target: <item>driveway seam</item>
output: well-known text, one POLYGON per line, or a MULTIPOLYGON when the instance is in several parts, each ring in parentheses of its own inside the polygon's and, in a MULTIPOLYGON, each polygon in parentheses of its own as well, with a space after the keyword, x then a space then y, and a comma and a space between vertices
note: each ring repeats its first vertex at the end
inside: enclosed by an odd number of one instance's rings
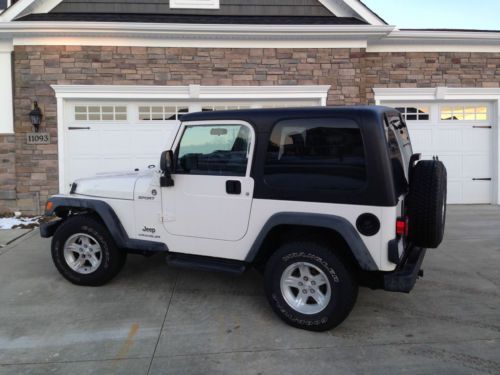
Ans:
POLYGON ((163 330, 168 314, 172 301, 172 300, 176 287, 179 277, 180 277, 178 272, 177 271, 176 276, 172 290, 167 307, 162 324, 160 330, 154 349, 148 368, 147 373, 145 374, 149 375, 156 352, 163 330))

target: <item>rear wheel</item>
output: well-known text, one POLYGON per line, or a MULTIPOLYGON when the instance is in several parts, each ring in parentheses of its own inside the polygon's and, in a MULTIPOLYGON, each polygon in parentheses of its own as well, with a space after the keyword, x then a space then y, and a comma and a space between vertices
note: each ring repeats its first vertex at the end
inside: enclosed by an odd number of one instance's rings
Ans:
POLYGON ((266 265, 265 278, 266 295, 271 306, 277 315, 288 324, 298 328, 315 331, 322 331, 330 329, 340 324, 349 314, 356 300, 358 289, 356 281, 346 262, 337 257, 328 245, 315 242, 302 241, 288 243, 280 247, 271 257, 266 265))
POLYGON ((126 258, 126 253, 116 247, 106 227, 93 217, 86 215, 78 215, 66 219, 57 230, 53 238, 51 248, 53 261, 59 272, 69 281, 78 285, 97 286, 102 285, 110 280, 123 268, 126 258))

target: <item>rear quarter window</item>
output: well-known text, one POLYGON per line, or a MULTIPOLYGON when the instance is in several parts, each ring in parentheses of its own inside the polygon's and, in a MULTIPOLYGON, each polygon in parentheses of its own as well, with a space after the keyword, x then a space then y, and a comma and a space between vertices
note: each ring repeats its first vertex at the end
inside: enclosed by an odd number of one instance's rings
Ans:
POLYGON ((330 119, 298 119, 282 121, 276 124, 273 129, 269 140, 264 169, 264 182, 271 187, 289 189, 312 190, 356 190, 365 186, 367 178, 365 154, 363 141, 360 129, 355 121, 342 118, 332 118, 330 119))
POLYGON ((412 153, 412 149, 409 135, 407 127, 400 114, 387 113, 384 119, 387 142, 388 151, 390 159, 396 193, 398 196, 407 192, 408 186, 408 173, 409 163, 412 153))

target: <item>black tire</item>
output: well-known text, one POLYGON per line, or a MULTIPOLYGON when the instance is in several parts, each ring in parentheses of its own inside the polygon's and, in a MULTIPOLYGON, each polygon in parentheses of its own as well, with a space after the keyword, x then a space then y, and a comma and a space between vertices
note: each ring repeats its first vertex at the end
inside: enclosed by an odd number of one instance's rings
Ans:
POLYGON ((438 160, 422 160, 417 163, 413 169, 410 184, 410 188, 407 205, 408 206, 409 228, 408 239, 417 246, 425 248, 437 248, 442 241, 444 235, 446 216, 447 176, 447 172, 443 163, 438 160))
POLYGON ((266 265, 264 280, 267 299, 275 313, 285 322, 294 327, 312 331, 323 331, 331 329, 337 326, 348 316, 354 305, 358 294, 358 286, 357 281, 347 262, 338 257, 328 245, 312 241, 297 241, 282 245, 269 259, 266 265), (286 300, 281 288, 281 279, 284 272, 295 264, 299 264, 305 262, 313 265, 321 270, 327 277, 331 289, 331 298, 322 310, 316 313, 306 314, 296 310, 286 300))
POLYGON ((61 224, 54 235, 51 246, 52 258, 57 269, 65 278, 74 284, 88 286, 99 286, 108 282, 119 273, 125 264, 127 253, 116 246, 106 227, 97 219, 89 215, 77 215, 68 218, 61 224), (77 272, 70 267, 64 256, 64 247, 66 242, 72 236, 79 233, 91 236, 98 242, 101 250, 100 265, 93 272, 85 274, 77 272))

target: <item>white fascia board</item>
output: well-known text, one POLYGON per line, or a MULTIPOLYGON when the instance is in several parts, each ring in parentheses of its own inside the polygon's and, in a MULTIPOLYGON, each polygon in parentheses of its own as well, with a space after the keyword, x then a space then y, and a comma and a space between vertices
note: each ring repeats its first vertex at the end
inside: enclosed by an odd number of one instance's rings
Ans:
POLYGON ((3 12, 0 16, 0 22, 8 22, 12 21, 17 18, 30 14, 35 13, 47 13, 58 5, 63 0, 20 0, 14 4, 3 12))
POLYGON ((407 31, 395 30, 388 35, 377 40, 368 41, 367 52, 500 52, 500 32, 476 31, 421 31, 417 30, 407 31))
POLYGON ((130 85, 52 85, 56 98, 67 99, 229 99, 257 99, 314 98, 321 99, 326 98, 330 85, 313 85, 265 86, 203 86, 199 85, 179 86, 152 86, 130 85))
POLYGON ((329 38, 333 36, 349 38, 358 38, 362 36, 376 38, 388 35, 394 28, 393 26, 351 25, 271 25, 227 24, 191 24, 116 22, 80 22, 58 21, 21 21, 23 22, 4 23, 0 22, 0 34, 15 35, 68 35, 139 36, 159 37, 165 35, 196 35, 200 37, 204 36, 223 36, 266 38, 276 36, 283 38, 290 37, 295 38, 299 36, 308 37, 324 37, 329 38))
POLYGON ((47 46, 51 45, 72 46, 113 46, 136 47, 159 47, 166 48, 170 47, 191 48, 303 48, 326 48, 330 49, 349 48, 356 48, 363 49, 367 48, 367 44, 366 40, 340 40, 333 37, 327 39, 319 40, 302 38, 300 39, 288 39, 284 40, 275 38, 253 39, 237 39, 221 38, 203 39, 192 37, 183 39, 167 37, 148 38, 128 37, 103 37, 99 36, 87 37, 76 36, 72 37, 62 37, 51 36, 47 37, 14 37, 14 45, 47 46))
POLYGON ((271 48, 275 47, 292 48, 366 48, 368 40, 379 39, 391 32, 394 27, 388 26, 354 25, 254 25, 184 24, 132 23, 108 22, 23 22, 0 23, 0 37, 12 37, 16 45, 112 45, 116 46, 187 47, 271 48))

